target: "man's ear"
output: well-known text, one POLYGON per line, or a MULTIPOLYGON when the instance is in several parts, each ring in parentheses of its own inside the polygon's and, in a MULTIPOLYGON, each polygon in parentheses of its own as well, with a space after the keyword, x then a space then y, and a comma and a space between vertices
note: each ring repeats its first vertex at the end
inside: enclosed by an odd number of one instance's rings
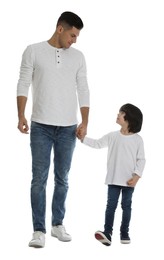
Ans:
POLYGON ((62 25, 58 25, 57 27, 57 31, 59 34, 63 32, 64 30, 63 26, 62 25))

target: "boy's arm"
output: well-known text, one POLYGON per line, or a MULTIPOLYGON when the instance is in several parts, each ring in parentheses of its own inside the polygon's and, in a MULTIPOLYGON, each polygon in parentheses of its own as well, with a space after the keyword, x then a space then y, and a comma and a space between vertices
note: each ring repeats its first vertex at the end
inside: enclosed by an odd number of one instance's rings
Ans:
POLYGON ((98 149, 108 147, 108 135, 109 134, 105 135, 99 139, 95 139, 85 136, 83 140, 81 140, 81 142, 88 146, 90 146, 90 147, 98 149))

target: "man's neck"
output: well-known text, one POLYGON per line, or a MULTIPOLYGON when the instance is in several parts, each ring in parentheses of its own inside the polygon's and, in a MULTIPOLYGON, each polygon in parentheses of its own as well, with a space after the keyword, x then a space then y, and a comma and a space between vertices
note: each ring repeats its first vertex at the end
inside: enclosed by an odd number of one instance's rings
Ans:
POLYGON ((58 41, 58 39, 56 35, 55 36, 55 32, 54 34, 47 42, 52 46, 56 48, 62 48, 58 41))

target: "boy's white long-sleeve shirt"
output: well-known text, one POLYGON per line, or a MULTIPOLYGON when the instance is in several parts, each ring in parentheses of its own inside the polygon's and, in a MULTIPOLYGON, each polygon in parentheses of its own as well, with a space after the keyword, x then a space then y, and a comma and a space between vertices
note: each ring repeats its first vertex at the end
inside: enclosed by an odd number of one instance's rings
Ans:
POLYGON ((78 102, 80 107, 89 107, 89 90, 87 80, 86 65, 84 55, 78 50, 71 47, 67 49, 59 49, 52 46, 47 42, 43 42, 34 44, 28 46, 23 53, 20 71, 20 75, 17 86, 17 96, 24 96, 28 97, 29 88, 32 83, 32 92, 33 104, 31 120, 39 123, 62 126, 67 126, 77 124, 77 114, 78 102))
POLYGON ((115 185, 128 186, 127 181, 132 178, 134 174, 136 174, 141 177, 144 169, 145 163, 145 159, 144 146, 143 141, 141 136, 137 134, 128 135, 124 135, 119 131, 114 131, 116 132, 111 132, 105 135, 101 138, 96 140, 88 137, 84 137, 83 143, 93 148, 97 148, 98 149, 108 147, 107 162, 107 173, 105 181, 105 184, 111 184, 115 185))

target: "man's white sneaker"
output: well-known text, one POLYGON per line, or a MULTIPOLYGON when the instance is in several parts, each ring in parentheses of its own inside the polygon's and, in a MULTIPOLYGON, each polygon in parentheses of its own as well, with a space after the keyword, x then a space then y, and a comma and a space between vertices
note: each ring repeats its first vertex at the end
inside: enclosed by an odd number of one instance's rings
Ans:
POLYGON ((42 248, 45 246, 45 234, 43 232, 39 231, 35 231, 33 234, 33 238, 32 239, 29 243, 29 247, 42 248))
POLYGON ((54 237, 58 238, 58 240, 65 242, 71 241, 72 240, 71 236, 67 233, 66 232, 65 227, 62 225, 56 225, 58 226, 53 226, 51 230, 51 235, 54 237))

